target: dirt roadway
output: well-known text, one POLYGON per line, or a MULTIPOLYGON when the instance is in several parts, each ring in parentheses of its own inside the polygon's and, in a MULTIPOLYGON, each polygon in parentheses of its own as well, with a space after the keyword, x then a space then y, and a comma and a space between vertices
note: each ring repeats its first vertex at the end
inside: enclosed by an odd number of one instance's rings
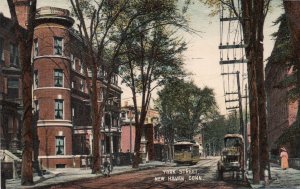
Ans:
POLYGON ((218 181, 216 171, 216 166, 217 160, 215 159, 208 160, 203 160, 198 164, 194 166, 165 167, 161 167, 153 169, 118 175, 114 175, 110 177, 104 178, 100 178, 82 182, 78 181, 68 185, 53 187, 50 188, 77 189, 143 189, 165 189, 182 188, 186 189, 203 188, 221 188, 225 189, 236 188, 250 188, 248 183, 239 181, 233 181, 229 175, 225 175, 224 181, 218 181))

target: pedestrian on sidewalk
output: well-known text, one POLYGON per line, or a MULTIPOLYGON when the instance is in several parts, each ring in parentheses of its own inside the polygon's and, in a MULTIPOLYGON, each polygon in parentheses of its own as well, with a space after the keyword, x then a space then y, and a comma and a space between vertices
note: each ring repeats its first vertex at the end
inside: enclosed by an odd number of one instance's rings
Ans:
POLYGON ((104 171, 103 169, 104 176, 109 177, 110 177, 110 174, 112 170, 111 164, 109 158, 106 157, 104 163, 103 162, 104 171))
POLYGON ((281 160, 281 167, 284 171, 285 170, 288 168, 288 155, 287 150, 283 147, 279 150, 281 150, 280 156, 281 160))

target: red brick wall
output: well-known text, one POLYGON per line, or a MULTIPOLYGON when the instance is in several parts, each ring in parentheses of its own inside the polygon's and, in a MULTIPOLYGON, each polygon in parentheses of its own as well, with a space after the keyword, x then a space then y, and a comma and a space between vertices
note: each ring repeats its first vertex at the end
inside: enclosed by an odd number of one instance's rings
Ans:
MULTIPOLYGON (((121 137, 121 148, 122 152, 128 152, 126 151, 130 150, 130 127, 129 125, 125 125, 121 127, 121 132, 122 130, 121 137)), ((131 136, 132 142, 132 152, 134 151, 135 135, 135 126, 132 126, 132 138, 131 136)))
POLYGON ((69 49, 69 32, 67 26, 64 26, 62 21, 58 24, 51 22, 48 23, 48 20, 44 19, 44 23, 40 20, 35 28, 34 39, 37 39, 38 43, 38 55, 34 59, 34 70, 38 71, 38 88, 35 89, 33 94, 34 99, 38 100, 39 107, 38 134, 40 142, 39 151, 39 155, 42 161, 43 166, 52 168, 56 168, 56 164, 64 164, 68 167, 73 167, 73 159, 64 157, 66 155, 73 155, 72 143, 73 129, 70 127, 72 117, 71 106, 71 91, 69 49), (63 100, 63 120, 55 120, 55 99, 59 99, 63 100), (63 88, 55 87, 54 73, 54 69, 63 69, 63 88), (64 136, 64 155, 56 156, 56 136, 64 136), (62 55, 54 55, 54 37, 63 37, 62 46, 63 48, 62 55), (51 156, 47 159, 43 159, 43 156, 51 156), (68 124, 69 126, 63 126, 68 124))
POLYGON ((276 146, 278 138, 296 121, 296 116, 298 108, 298 101, 294 102, 290 102, 288 99, 288 92, 289 88, 283 88, 278 87, 281 81, 285 78, 290 74, 292 68, 288 69, 285 64, 273 63, 269 64, 266 69, 266 85, 267 103, 268 139, 270 149, 273 149, 273 151, 280 147, 276 146))
POLYGON ((29 2, 31 1, 27 0, 14 0, 15 5, 16 9, 16 12, 19 24, 20 25, 25 28, 27 28, 28 21, 27 21, 29 10, 29 2))
POLYGON ((34 35, 34 39, 38 39, 39 47, 39 56, 49 55, 53 55, 54 53, 54 48, 53 50, 54 44, 54 38, 52 37, 62 37, 63 39, 63 56, 69 56, 70 41, 68 28, 65 27, 61 25, 52 23, 44 23, 46 24, 41 24, 36 27, 35 30, 34 35))
MULTIPOLYGON (((57 164, 65 164, 65 168, 73 168, 73 157, 69 157, 67 158, 40 158, 39 160, 43 167, 48 169, 55 168, 57 164)), ((79 168, 81 164, 80 164, 81 162, 79 161, 81 161, 79 157, 75 157, 74 160, 75 164, 75 168, 79 168)))
POLYGON ((39 155, 42 156, 51 156, 56 155, 55 148, 56 150, 55 138, 56 136, 60 136, 58 132, 62 131, 62 135, 60 135, 65 137, 65 155, 72 155, 72 128, 70 127, 50 126, 46 126, 48 127, 38 127, 38 135, 40 142, 39 150, 40 148, 39 155))
POLYGON ((70 77, 69 64, 68 60, 60 58, 51 58, 43 57, 45 58, 40 58, 35 60, 35 64, 34 69, 38 71, 39 83, 39 87, 54 87, 54 69, 62 69, 64 74, 64 80, 63 87, 66 88, 70 88, 70 77))

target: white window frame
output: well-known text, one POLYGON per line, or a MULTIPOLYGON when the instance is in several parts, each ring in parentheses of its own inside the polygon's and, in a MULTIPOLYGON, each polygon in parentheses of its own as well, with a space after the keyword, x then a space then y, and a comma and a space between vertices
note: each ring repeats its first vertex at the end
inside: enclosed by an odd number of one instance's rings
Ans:
POLYGON ((39 74, 38 76, 38 70, 35 70, 34 73, 33 87, 35 89, 37 89, 39 86, 39 76, 38 78, 39 74))
POLYGON ((83 65, 81 60, 79 58, 80 69, 81 70, 79 70, 82 75, 83 73, 83 65))
POLYGON ((34 40, 34 48, 33 51, 34 49, 33 57, 39 56, 39 49, 38 38, 37 38, 35 39, 34 40))
POLYGON ((74 55, 72 54, 70 54, 71 67, 74 71, 76 68, 74 55))
POLYGON ((34 100, 33 103, 34 110, 37 115, 38 119, 39 117, 39 110, 40 112, 39 101, 38 100, 34 100))
POLYGON ((64 120, 64 111, 65 113, 64 106, 64 100, 62 99, 55 99, 54 104, 54 119, 57 120, 64 120), (61 101, 62 103, 62 118, 56 118, 56 103, 57 101, 61 101))
POLYGON ((4 63, 4 38, 2 37, 0 37, 0 43, 1 41, 0 45, 1 43, 0 50, 1 50, 0 53, 0 65, 3 61, 4 63))
POLYGON ((54 83, 54 87, 64 87, 64 73, 63 69, 54 69, 53 75, 54 83), (55 86, 56 78, 57 77, 59 76, 55 76, 56 71, 63 71, 61 72, 62 74, 62 86, 55 86))
POLYGON ((64 55, 63 50, 64 52, 64 41, 63 37, 55 36, 53 38, 53 55, 59 56, 63 56, 64 55), (55 44, 56 39, 61 39, 61 54, 56 54, 55 51, 56 51, 55 44))
POLYGON ((7 92, 8 98, 18 98, 16 99, 20 98, 20 82, 19 78, 12 77, 8 77, 10 78, 7 78, 7 92), (16 95, 18 96, 14 96, 12 97, 9 93, 9 89, 17 89, 18 91, 16 95), (17 87, 13 86, 15 85, 11 85, 10 86, 11 82, 17 82, 17 87))
POLYGON ((66 141, 66 137, 64 136, 55 136, 55 154, 56 156, 65 155, 66 153, 66 145, 65 147, 66 141), (63 138, 63 154, 57 154, 57 148, 56 150, 57 146, 57 142, 56 144, 58 138, 63 138))
POLYGON ((80 81, 80 89, 83 93, 85 89, 84 90, 85 85, 84 84, 84 80, 82 78, 80 81))
POLYGON ((18 45, 13 43, 10 43, 10 66, 19 67, 19 52, 18 45), (13 57, 13 61, 12 59, 13 57))

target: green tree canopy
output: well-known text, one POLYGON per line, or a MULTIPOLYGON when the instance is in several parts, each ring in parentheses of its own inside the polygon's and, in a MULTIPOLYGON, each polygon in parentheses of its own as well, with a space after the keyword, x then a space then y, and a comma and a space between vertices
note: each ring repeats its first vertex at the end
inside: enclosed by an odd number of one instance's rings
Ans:
POLYGON ((165 86, 158 94, 159 98, 156 102, 156 106, 160 113, 162 125, 170 130, 174 129, 174 134, 178 137, 182 137, 190 139, 201 131, 199 124, 210 119, 216 114, 217 108, 214 93, 212 89, 205 87, 202 89, 198 88, 193 82, 186 82, 179 79, 175 79, 168 82, 165 86))

